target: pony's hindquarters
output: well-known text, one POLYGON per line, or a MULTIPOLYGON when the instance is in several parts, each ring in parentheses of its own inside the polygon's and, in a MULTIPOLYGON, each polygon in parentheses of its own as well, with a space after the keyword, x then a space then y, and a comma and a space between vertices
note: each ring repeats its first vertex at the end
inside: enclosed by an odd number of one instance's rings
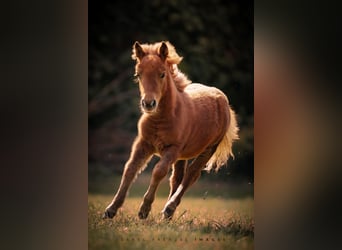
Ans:
POLYGON ((226 132, 223 138, 217 147, 216 151, 207 163, 205 170, 209 171, 213 168, 216 172, 222 166, 226 164, 231 155, 234 159, 234 155, 232 151, 232 145, 235 140, 239 139, 238 133, 239 129, 237 124, 236 115, 234 111, 233 111, 231 107, 229 107, 230 117, 230 123, 226 132))

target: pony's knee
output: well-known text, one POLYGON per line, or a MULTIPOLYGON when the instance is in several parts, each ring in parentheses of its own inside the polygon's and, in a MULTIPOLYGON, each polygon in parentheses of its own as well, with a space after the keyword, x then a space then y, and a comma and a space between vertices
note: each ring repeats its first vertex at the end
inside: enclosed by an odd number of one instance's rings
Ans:
POLYGON ((137 172, 136 169, 128 166, 126 167, 125 168, 123 174, 123 178, 128 179, 133 179, 135 176, 137 172))
POLYGON ((154 169, 152 175, 153 173, 153 177, 157 179, 161 179, 165 177, 167 175, 168 171, 168 166, 161 164, 157 164, 154 169))

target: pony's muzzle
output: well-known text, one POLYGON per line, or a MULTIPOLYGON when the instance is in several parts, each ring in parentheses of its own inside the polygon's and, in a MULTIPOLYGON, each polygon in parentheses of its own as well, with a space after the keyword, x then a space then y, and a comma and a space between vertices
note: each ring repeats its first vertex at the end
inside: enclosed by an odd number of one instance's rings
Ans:
POLYGON ((141 102, 142 108, 147 111, 152 111, 156 108, 157 104, 156 100, 154 99, 150 100, 142 99, 141 102))

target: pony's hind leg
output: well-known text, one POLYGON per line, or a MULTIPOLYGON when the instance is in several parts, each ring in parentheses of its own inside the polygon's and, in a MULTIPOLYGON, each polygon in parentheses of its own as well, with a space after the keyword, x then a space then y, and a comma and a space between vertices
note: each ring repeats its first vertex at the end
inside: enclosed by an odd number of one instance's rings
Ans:
POLYGON ((172 174, 169 181, 170 183, 170 193, 168 199, 169 200, 176 191, 178 187, 181 183, 183 179, 184 175, 184 172, 187 165, 187 160, 179 160, 173 165, 172 174))
POLYGON ((153 152, 152 148, 147 144, 143 141, 137 139, 134 143, 132 148, 132 152, 130 158, 126 163, 119 188, 111 203, 107 207, 103 216, 103 218, 112 218, 116 215, 117 211, 123 204, 128 190, 133 180, 136 176, 137 172, 142 168, 151 157, 153 152))
POLYGON ((169 170, 171 165, 176 161, 178 149, 174 148, 173 149, 169 149, 166 153, 162 155, 161 159, 156 165, 153 170, 151 179, 149 187, 146 193, 145 193, 143 202, 140 207, 140 209, 138 215, 140 219, 146 219, 151 209, 151 206, 155 198, 155 194, 160 182, 167 174, 169 170))
POLYGON ((171 219, 176 209, 180 202, 182 197, 187 189, 194 183, 195 183, 200 176, 202 170, 215 151, 217 147, 213 147, 206 150, 195 159, 185 170, 184 176, 180 184, 177 189, 174 193, 169 199, 164 208, 162 212, 164 216, 165 219, 171 219))

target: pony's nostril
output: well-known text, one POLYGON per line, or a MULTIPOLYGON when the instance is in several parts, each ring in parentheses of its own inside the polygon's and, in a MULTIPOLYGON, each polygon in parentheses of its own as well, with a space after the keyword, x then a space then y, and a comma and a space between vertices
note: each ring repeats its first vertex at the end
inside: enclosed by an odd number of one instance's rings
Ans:
POLYGON ((143 108, 148 110, 151 109, 155 108, 157 103, 155 102, 157 101, 153 100, 149 102, 146 102, 143 98, 141 101, 141 104, 143 108))
POLYGON ((146 107, 146 103, 145 100, 142 99, 141 101, 142 107, 146 108, 144 107, 146 107))

